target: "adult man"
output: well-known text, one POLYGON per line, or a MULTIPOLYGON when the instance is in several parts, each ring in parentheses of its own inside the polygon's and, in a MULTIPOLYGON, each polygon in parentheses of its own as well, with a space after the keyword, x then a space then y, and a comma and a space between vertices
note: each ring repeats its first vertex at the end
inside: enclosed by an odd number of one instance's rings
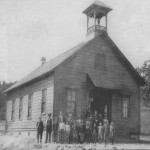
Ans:
POLYGON ((36 125, 37 129, 37 143, 39 143, 39 136, 40 138, 40 143, 42 143, 42 139, 43 131, 43 122, 41 117, 39 117, 39 120, 36 125))
POLYGON ((46 139, 45 143, 47 143, 49 137, 49 144, 51 141, 51 137, 52 127, 52 123, 51 114, 48 114, 48 117, 46 127, 46 139))

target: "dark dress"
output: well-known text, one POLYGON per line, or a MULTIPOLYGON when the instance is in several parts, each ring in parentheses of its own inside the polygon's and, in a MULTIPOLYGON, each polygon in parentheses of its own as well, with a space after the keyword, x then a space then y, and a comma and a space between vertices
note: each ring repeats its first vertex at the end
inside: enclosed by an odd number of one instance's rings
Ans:
POLYGON ((73 141, 73 130, 72 132, 73 119, 72 118, 68 118, 68 121, 67 119, 69 126, 70 124, 70 129, 69 142, 72 143, 73 141))
POLYGON ((82 123, 79 127, 79 141, 80 143, 84 143, 85 135, 85 125, 83 124, 82 123))
POLYGON ((58 142, 58 124, 59 126, 58 122, 54 122, 53 125, 53 142, 58 142))
POLYGON ((95 127, 93 127, 92 137, 93 139, 92 138, 94 145, 97 141, 97 139, 98 133, 97 126, 95 127))
POLYGON ((104 137, 105 145, 108 141, 109 135, 109 125, 108 124, 104 124, 103 129, 104 133, 104 137))
POLYGON ((86 128, 85 135, 85 139, 87 143, 91 143, 92 141, 92 120, 91 119, 87 119, 86 122, 86 128))
POLYGON ((39 137, 40 139, 40 143, 42 143, 42 139, 43 131, 43 121, 39 121, 39 123, 38 121, 36 127, 37 125, 37 141, 39 144, 39 137))
POLYGON ((73 143, 77 143, 78 141, 78 128, 76 124, 73 124, 72 127, 72 133, 73 139, 73 143))

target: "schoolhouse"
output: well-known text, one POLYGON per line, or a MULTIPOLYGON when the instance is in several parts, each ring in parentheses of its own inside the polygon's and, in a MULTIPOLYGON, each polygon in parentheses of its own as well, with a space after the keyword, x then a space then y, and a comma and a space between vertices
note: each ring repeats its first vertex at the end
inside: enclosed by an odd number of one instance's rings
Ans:
POLYGON ((36 123, 40 115, 45 122, 48 113, 52 113, 53 117, 58 115, 61 110, 66 117, 70 112, 75 116, 78 114, 85 115, 88 107, 93 111, 97 110, 102 116, 107 115, 109 121, 113 121, 115 125, 116 134, 129 136, 140 134, 140 87, 146 83, 138 73, 112 40, 109 36, 107 31, 108 13, 113 10, 106 5, 99 1, 96 1, 83 11, 87 18, 87 35, 83 42, 53 59, 47 62, 45 58, 42 58, 42 64, 32 72, 12 86, 7 91, 7 109, 6 114, 7 132, 12 132, 13 134, 30 135, 36 132, 36 123), (104 18, 105 24, 103 27, 101 23, 102 18, 104 18))

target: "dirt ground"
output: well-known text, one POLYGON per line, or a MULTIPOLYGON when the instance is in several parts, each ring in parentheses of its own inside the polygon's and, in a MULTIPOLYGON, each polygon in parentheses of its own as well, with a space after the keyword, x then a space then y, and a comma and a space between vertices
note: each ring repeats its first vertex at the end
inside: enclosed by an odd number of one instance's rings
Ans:
POLYGON ((121 149, 119 150, 132 149, 150 149, 150 143, 148 144, 138 144, 140 143, 132 144, 124 144, 118 143, 113 145, 109 144, 108 145, 100 144, 68 144, 70 145, 64 144, 55 144, 51 143, 45 144, 37 144, 35 140, 36 139, 30 138, 21 138, 20 136, 2 135, 1 133, 0 138, 0 150, 71 150, 102 150, 100 149, 106 150, 110 149, 115 150, 121 149))

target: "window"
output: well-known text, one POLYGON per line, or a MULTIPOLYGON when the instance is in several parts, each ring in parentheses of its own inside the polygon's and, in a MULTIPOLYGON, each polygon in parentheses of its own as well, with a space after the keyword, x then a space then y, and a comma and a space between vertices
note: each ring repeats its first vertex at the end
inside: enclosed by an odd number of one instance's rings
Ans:
POLYGON ((42 100, 41 109, 41 113, 44 114, 46 113, 46 102, 47 90, 45 89, 43 90, 42 91, 42 100))
POLYGON ((30 94, 28 98, 28 119, 31 119, 32 117, 32 106, 33 94, 30 94))
POLYGON ((75 107, 76 95, 76 91, 72 89, 67 89, 67 113, 75 113, 75 107))
POLYGON ((14 118, 15 114, 15 100, 12 100, 12 111, 11 116, 11 120, 12 120, 16 119, 14 118))
POLYGON ((122 114, 123 118, 128 118, 129 116, 129 98, 127 97, 123 97, 122 108, 122 114))
POLYGON ((105 70, 106 68, 106 58, 105 54, 96 54, 95 64, 95 68, 98 69, 105 70))
POLYGON ((22 113, 23 105, 23 98, 21 96, 19 104, 19 119, 22 119, 22 115, 23 111, 22 113))

